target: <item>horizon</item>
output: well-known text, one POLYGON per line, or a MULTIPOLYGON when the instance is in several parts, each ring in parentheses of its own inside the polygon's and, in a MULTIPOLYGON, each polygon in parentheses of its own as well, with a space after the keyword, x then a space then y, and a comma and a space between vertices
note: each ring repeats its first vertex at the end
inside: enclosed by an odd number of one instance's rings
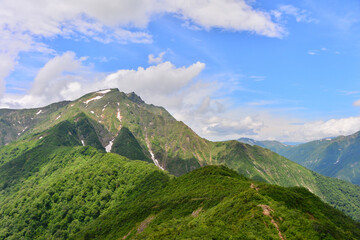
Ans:
POLYGON ((234 139, 243 137, 284 142, 305 142, 343 135, 350 135, 360 130, 360 71, 357 64, 360 60, 359 47, 360 35, 357 30, 360 26, 360 2, 352 0, 346 2, 335 0, 331 2, 302 0, 250 1, 241 0, 219 1, 194 1, 186 4, 182 1, 159 0, 145 1, 124 1, 117 3, 110 1, 93 1, 86 4, 66 2, 51 4, 26 2, 20 3, 8 0, 4 0, 0 14, 1 47, 0 54, 0 77, 1 81, 0 108, 24 108, 44 106, 61 100, 73 100, 87 93, 106 88, 117 88, 123 92, 135 92, 147 103, 164 107, 178 120, 182 121, 202 137, 215 141, 234 139))

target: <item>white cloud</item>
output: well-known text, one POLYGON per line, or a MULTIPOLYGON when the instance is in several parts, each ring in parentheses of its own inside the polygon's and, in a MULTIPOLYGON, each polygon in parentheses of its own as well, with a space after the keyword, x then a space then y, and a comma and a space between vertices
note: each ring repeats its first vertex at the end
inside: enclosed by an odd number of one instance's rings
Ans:
POLYGON ((40 95, 54 95, 59 90, 56 86, 59 84, 63 84, 64 72, 74 72, 80 69, 82 64, 80 59, 75 59, 75 54, 72 52, 67 52, 60 56, 57 56, 46 63, 46 65, 40 70, 35 78, 32 89, 30 90, 30 94, 39 96, 40 95))
POLYGON ((360 100, 358 100, 354 102, 353 105, 353 106, 360 107, 360 100))
POLYGON ((75 1, 45 0, 20 2, 11 0, 3 0, 1 4, 0 17, 0 25, 2 29, 8 29, 14 32, 23 33, 27 32, 37 36, 49 37, 59 35, 68 36, 72 34, 79 33, 89 37, 99 37, 100 33, 111 34, 113 39, 121 39, 125 41, 149 41, 149 35, 144 32, 140 32, 134 33, 124 29, 123 27, 137 28, 144 29, 152 19, 156 15, 167 13, 176 14, 186 20, 191 21, 195 24, 206 29, 214 28, 219 28, 240 31, 250 31, 262 35, 273 37, 280 37, 284 30, 277 24, 273 22, 269 14, 263 11, 253 9, 250 5, 243 0, 229 0, 225 1, 209 0, 196 0, 192 1, 180 0, 124 0, 120 1, 104 0, 75 1))
POLYGON ((300 126, 296 133, 306 139, 310 140, 319 139, 331 136, 348 135, 354 133, 360 129, 360 117, 351 117, 347 118, 337 119, 332 119, 325 121, 319 121, 307 123, 303 124, 305 125, 300 126))
POLYGON ((269 13, 253 9, 245 0, 229 0, 225 1, 211 0, 198 0, 194 1, 180 0, 167 0, 168 10, 170 12, 180 13, 182 18, 190 21, 198 26, 206 29, 219 28, 237 31, 249 31, 261 35, 272 37, 281 37, 285 32, 283 28, 271 20, 271 16, 269 13))
POLYGON ((269 100, 257 100, 259 101, 255 101, 247 103, 248 105, 253 106, 261 106, 270 105, 279 104, 279 101, 269 100))
POLYGON ((296 21, 299 22, 304 22, 308 23, 313 22, 316 20, 312 18, 311 18, 309 13, 305 10, 302 10, 295 7, 291 5, 282 5, 282 7, 281 5, 276 13, 275 11, 275 16, 279 17, 280 15, 284 14, 289 15, 295 17, 296 21))
POLYGON ((148 57, 148 63, 150 64, 155 63, 157 64, 163 62, 163 57, 165 54, 165 52, 161 52, 158 56, 159 57, 156 57, 152 54, 151 53, 148 57))
POLYGON ((120 70, 108 76, 101 82, 99 86, 111 87, 114 86, 119 86, 121 90, 128 92, 134 91, 140 94, 148 95, 155 94, 170 95, 186 85, 204 69, 205 63, 197 62, 190 66, 177 68, 170 62, 164 62, 155 66, 151 66, 145 69, 140 67, 136 70, 120 70))
MULTIPOLYGON (((245 0, 229 0, 225 1, 209 0, 196 0, 192 1, 178 0, 123 0, 119 1, 105 0, 74 1, 68 0, 40 0, 34 1, 2 0, 0 11, 0 57, 1 61, 0 68, 0 96, 4 90, 4 85, 3 81, 15 67, 18 55, 22 51, 52 52, 40 41, 50 38, 59 37, 81 39, 88 38, 105 43, 115 42, 120 43, 150 43, 154 40, 146 28, 150 21, 156 17, 165 14, 172 14, 182 19, 187 23, 199 29, 208 29, 217 28, 234 31, 248 31, 270 37, 280 37, 286 32, 283 28, 272 20, 269 13, 252 8, 245 0)), ((156 63, 162 62, 161 56, 152 60, 156 63)))
POLYGON ((166 62, 146 68, 140 67, 136 70, 123 69, 111 74, 105 76, 101 73, 95 73, 87 66, 83 64, 84 58, 77 58, 73 52, 67 52, 62 55, 57 56, 47 62, 42 69, 40 69, 30 90, 25 96, 20 96, 8 95, 0 100, 2 107, 32 107, 49 104, 49 103, 66 99, 72 100, 86 93, 103 88, 118 88, 124 92, 135 92, 140 95, 146 100, 151 99, 151 103, 162 105, 163 100, 174 95, 178 94, 178 96, 173 96, 174 99, 180 97, 181 90, 187 87, 195 77, 197 77, 204 68, 206 64, 197 62, 187 67, 177 67, 170 62, 166 62))
POLYGON ((90 70, 85 67, 82 63, 85 58, 77 58, 73 52, 66 52, 60 56, 56 56, 52 59, 48 61, 42 69, 40 69, 36 76, 31 88, 26 95, 17 95, 7 94, 0 100, 1 104, 1 107, 10 107, 14 108, 31 107, 43 106, 56 101, 59 101, 73 97, 76 95, 83 94, 83 90, 79 88, 75 89, 76 84, 81 84, 77 82, 85 81, 90 70), (74 95, 69 95, 68 92, 74 92, 74 95), (73 90, 81 90, 77 92, 73 90))
POLYGON ((214 117, 210 118, 207 125, 201 130, 206 134, 216 135, 219 137, 237 135, 255 135, 258 130, 263 126, 263 122, 250 116, 244 117, 246 118, 236 120, 232 120, 220 117, 214 117))
MULTIPOLYGON (((203 116, 197 116, 197 123, 189 125, 198 133, 203 137, 215 140, 237 139, 241 137, 245 137, 254 138, 260 140, 276 140, 286 142, 305 142, 330 137, 342 135, 350 135, 360 130, 360 117, 353 117, 338 119, 332 119, 324 121, 307 121, 300 119, 294 119, 284 116, 279 116, 275 113, 267 111, 256 110, 242 107, 228 110, 211 118, 203 116)), ((187 123, 186 118, 182 119, 187 123)))

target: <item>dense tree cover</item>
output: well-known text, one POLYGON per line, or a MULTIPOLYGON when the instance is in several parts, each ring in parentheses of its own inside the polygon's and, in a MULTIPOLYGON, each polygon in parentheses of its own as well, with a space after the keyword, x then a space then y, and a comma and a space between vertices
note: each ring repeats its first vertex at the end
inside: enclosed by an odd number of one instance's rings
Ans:
POLYGON ((334 178, 326 177, 316 173, 314 173, 318 185, 320 190, 322 191, 322 195, 324 196, 324 200, 336 208, 340 210, 360 223, 360 201, 359 203, 360 195, 360 186, 352 184, 348 182, 334 178))
MULTIPOLYGON (((18 190, 13 194, 2 193, 0 212, 0 227, 1 231, 0 238, 13 239, 50 239, 55 238, 66 239, 73 233, 78 231, 110 207, 126 199, 147 177, 157 170, 154 166, 144 163, 130 162, 121 156, 101 153, 90 147, 79 147, 75 148, 63 147, 53 153, 53 157, 49 163, 34 174, 22 182, 18 190)), ((161 174, 166 182, 168 176, 161 174)))

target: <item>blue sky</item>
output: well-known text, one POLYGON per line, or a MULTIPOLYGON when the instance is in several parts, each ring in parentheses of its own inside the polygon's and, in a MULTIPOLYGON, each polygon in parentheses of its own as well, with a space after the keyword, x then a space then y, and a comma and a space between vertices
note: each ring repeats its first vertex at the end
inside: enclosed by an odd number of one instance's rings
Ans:
POLYGON ((352 134, 360 129, 360 2, 356 0, 341 1, 277 0, 273 1, 215 0, 138 0, 73 2, 69 1, 18 1, 2 0, 0 15, 1 38, 0 43, 0 79, 2 83, 0 98, 0 106, 14 108, 43 106, 52 102, 67 99, 75 99, 85 93, 103 88, 116 87, 125 92, 135 91, 147 102, 166 107, 177 119, 185 122, 201 136, 214 140, 222 140, 243 137, 301 142, 327 137, 352 134))

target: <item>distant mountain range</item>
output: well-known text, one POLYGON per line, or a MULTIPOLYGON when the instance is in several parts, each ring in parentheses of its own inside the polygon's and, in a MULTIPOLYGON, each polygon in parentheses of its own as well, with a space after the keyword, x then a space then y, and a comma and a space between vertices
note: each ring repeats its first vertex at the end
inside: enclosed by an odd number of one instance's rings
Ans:
POLYGON ((239 139, 240 142, 247 143, 251 145, 257 145, 271 150, 287 158, 323 175, 337 178, 345 180, 355 184, 360 185, 360 132, 347 136, 341 136, 334 138, 327 138, 296 145, 288 145, 275 141, 257 141, 247 138, 243 138, 239 139))
POLYGON ((242 239, 295 239, 300 237, 308 239, 360 239, 360 225, 349 218, 360 221, 360 187, 344 181, 320 175, 267 149, 234 141, 212 142, 200 137, 183 123, 176 120, 164 108, 147 104, 134 93, 125 94, 116 89, 108 89, 88 94, 76 100, 56 103, 43 108, 15 110, 0 110, 0 235, 0 239, 173 239, 215 239, 232 237, 242 239))

